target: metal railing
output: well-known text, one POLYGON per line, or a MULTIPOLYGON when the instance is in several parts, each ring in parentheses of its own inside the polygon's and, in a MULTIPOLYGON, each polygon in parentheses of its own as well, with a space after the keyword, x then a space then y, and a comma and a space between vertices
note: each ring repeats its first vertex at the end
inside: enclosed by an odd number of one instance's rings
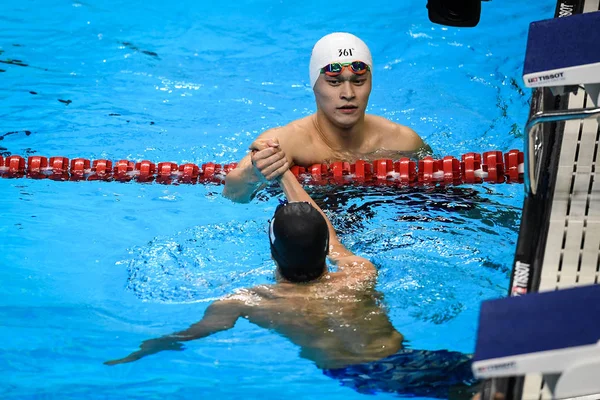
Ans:
POLYGON ((524 176, 525 189, 528 195, 536 195, 538 187, 538 179, 540 174, 542 154, 544 150, 541 138, 542 133, 541 124, 551 122, 557 122, 570 120, 585 119, 596 117, 600 118, 600 107, 594 108, 583 108, 562 110, 538 111, 530 117, 526 125, 527 139, 525 142, 525 149, 524 153, 526 170, 524 176))

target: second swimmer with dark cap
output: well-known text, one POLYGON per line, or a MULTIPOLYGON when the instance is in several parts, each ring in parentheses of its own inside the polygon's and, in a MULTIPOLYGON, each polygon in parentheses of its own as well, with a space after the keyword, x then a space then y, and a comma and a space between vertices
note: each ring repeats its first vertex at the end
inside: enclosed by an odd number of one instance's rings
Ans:
POLYGON ((105 362, 109 365, 130 362, 164 350, 182 350, 182 342, 197 339, 232 328, 239 317, 265 328, 277 332, 299 346, 301 357, 311 360, 329 376, 358 391, 369 393, 383 391, 409 395, 445 398, 452 397, 450 387, 470 385, 469 357, 457 352, 439 351, 434 352, 403 349, 403 337, 392 325, 381 303, 382 295, 375 290, 376 270, 372 263, 365 258, 355 255, 341 244, 330 222, 298 182, 288 170, 279 181, 289 202, 278 207, 268 229, 272 257, 276 265, 277 283, 244 289, 212 303, 206 310, 203 318, 185 330, 155 339, 143 341, 139 350, 124 358, 105 362), (337 272, 328 272, 326 259, 337 265, 337 272))
POLYGON ((313 281, 323 275, 327 269, 326 264, 326 258, 329 251, 329 230, 325 218, 308 202, 287 202, 279 205, 269 225, 269 238, 272 258, 277 266, 276 273, 279 277, 291 282, 308 282, 313 281))

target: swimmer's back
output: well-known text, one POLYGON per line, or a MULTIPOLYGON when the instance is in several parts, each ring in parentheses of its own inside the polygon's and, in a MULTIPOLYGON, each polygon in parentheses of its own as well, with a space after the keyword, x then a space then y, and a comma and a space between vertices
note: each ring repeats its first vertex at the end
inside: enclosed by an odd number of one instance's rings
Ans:
POLYGON ((234 297, 245 303, 244 318, 259 326, 276 331, 302 348, 301 356, 313 360, 320 368, 340 368, 347 365, 376 360, 395 353, 402 347, 403 336, 394 329, 385 312, 379 304, 380 294, 375 291, 371 282, 358 282, 354 279, 348 279, 349 274, 341 273, 332 273, 323 277, 318 282, 303 284, 280 283, 273 285, 264 285, 238 292, 234 297))

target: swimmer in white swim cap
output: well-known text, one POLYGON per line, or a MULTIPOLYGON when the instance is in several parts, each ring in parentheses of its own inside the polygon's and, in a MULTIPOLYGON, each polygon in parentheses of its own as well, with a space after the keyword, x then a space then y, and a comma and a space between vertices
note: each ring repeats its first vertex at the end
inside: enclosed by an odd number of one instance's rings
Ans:
POLYGON ((349 33, 332 33, 321 38, 314 46, 312 52, 309 67, 310 83, 313 89, 320 75, 332 76, 336 76, 340 74, 343 68, 350 68, 355 74, 362 75, 371 70, 373 65, 372 58, 370 51, 366 44, 359 38, 349 33), (326 67, 326 70, 321 70, 326 67))
POLYGON ((336 32, 327 35, 319 39, 312 50, 309 65, 309 82, 315 97, 317 109, 314 114, 291 122, 287 125, 264 131, 250 146, 250 153, 241 160, 236 168, 227 174, 223 195, 236 202, 249 202, 264 184, 279 178, 293 165, 308 167, 314 164, 341 161, 355 162, 360 159, 367 161, 384 158, 398 159, 404 156, 414 155, 420 157, 430 150, 415 131, 409 128, 376 115, 365 114, 372 86, 373 72, 373 60, 368 46, 358 37, 350 33, 336 32))

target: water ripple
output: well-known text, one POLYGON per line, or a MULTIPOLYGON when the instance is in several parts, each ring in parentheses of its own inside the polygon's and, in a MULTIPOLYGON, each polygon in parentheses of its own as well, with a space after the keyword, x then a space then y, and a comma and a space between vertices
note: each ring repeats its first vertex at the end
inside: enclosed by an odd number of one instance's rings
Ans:
POLYGON ((127 288, 142 300, 172 303, 197 302, 211 300, 230 293, 238 288, 266 282, 273 275, 273 266, 267 254, 266 235, 265 227, 253 221, 241 222, 234 221, 227 223, 194 227, 171 237, 157 237, 143 247, 138 247, 131 250, 132 258, 118 263, 127 265, 129 275, 127 288))

